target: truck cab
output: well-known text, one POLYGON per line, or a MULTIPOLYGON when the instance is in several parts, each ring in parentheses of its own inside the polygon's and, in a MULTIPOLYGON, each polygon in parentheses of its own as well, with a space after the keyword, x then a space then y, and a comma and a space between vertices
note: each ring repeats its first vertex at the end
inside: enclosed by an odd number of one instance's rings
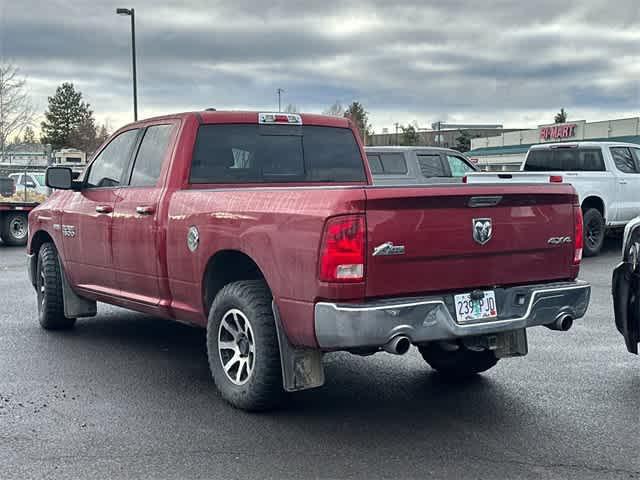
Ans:
POLYGON ((379 185, 402 185, 440 183, 461 183, 464 176, 478 170, 464 154, 452 149, 433 147, 405 146, 401 147, 391 146, 370 146, 365 149, 374 184, 379 185))

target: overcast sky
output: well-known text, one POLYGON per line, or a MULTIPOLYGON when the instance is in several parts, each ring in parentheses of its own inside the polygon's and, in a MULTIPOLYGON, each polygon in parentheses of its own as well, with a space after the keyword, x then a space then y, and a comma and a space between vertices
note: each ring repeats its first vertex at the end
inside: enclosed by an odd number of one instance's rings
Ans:
POLYGON ((27 76, 35 104, 42 111, 58 83, 72 81, 94 108, 98 122, 108 121, 112 130, 131 120, 131 71, 129 18, 115 15, 116 6, 136 8, 140 116, 204 108, 274 110, 277 106, 276 88, 284 88, 283 104, 294 103, 301 111, 320 112, 338 100, 345 105, 356 99, 366 106, 375 130, 415 121, 423 128, 436 121, 503 123, 509 127, 530 127, 549 122, 560 107, 567 109, 570 119, 598 120, 640 115, 640 0, 530 0, 526 1, 486 0, 390 0, 384 1, 186 0, 175 2, 137 0, 129 4, 78 0, 0 0, 0 56, 13 63, 27 76))

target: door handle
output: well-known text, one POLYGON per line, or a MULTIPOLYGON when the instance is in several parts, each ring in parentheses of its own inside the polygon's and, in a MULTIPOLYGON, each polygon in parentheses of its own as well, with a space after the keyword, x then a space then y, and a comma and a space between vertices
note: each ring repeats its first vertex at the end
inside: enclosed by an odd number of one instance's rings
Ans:
POLYGON ((150 215, 154 213, 155 209, 153 206, 137 206, 136 209, 136 213, 140 215, 150 215))
POLYGON ((621 180, 623 179, 619 180, 619 184, 626 184, 629 182, 626 180, 621 180))
POLYGON ((97 205, 95 209, 97 213, 107 214, 113 212, 113 207, 112 207, 108 205, 97 205))

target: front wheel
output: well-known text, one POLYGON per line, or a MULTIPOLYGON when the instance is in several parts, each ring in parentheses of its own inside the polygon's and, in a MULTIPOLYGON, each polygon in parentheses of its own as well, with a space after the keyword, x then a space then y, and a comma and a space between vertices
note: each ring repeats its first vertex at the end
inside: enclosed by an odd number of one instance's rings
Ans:
POLYGON ((75 319, 65 317, 64 312, 62 275, 56 249, 52 243, 45 243, 41 247, 38 253, 36 284, 38 307, 39 322, 42 328, 49 330, 57 330, 68 329, 74 326, 75 319))
POLYGON ((18 212, 6 214, 2 220, 1 238, 8 246, 21 246, 27 244, 28 230, 28 225, 27 214, 23 212, 18 212))
POLYGON ((460 344, 453 344, 441 342, 433 342, 425 345, 419 346, 419 350, 425 361, 434 369, 444 376, 455 378, 466 378, 485 371, 493 367, 497 364, 498 360, 493 352, 489 350, 472 350, 460 344))
POLYGON ((210 369, 215 383, 223 398, 237 408, 250 411, 258 411, 273 408, 281 402, 284 396, 278 340, 272 308, 272 296, 266 284, 262 281, 240 281, 229 284, 222 288, 215 298, 210 311, 207 328, 207 347, 210 369))
POLYGON ((603 217, 599 210, 592 208, 585 211, 583 219, 584 225, 584 256, 586 257, 595 256, 599 254, 604 242, 605 234, 605 222, 603 217))

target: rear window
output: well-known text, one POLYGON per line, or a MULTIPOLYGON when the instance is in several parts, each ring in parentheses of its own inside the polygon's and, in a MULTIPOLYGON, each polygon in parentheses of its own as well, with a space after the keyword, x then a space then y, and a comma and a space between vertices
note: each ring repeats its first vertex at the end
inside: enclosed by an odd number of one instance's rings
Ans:
POLYGON ((190 179, 190 183, 256 183, 289 182, 351 182, 366 181, 363 163, 357 143, 351 130, 342 128, 314 126, 259 125, 245 124, 229 124, 225 125, 202 125, 199 129, 193 156, 190 179))
POLYGON ((417 156, 420 169, 423 176, 428 178, 431 177, 443 177, 448 176, 441 158, 440 154, 418 154, 417 156))
POLYGON ((554 149, 532 149, 526 159, 524 170, 527 171, 605 171, 605 167, 602 153, 600 148, 556 148, 554 149))

